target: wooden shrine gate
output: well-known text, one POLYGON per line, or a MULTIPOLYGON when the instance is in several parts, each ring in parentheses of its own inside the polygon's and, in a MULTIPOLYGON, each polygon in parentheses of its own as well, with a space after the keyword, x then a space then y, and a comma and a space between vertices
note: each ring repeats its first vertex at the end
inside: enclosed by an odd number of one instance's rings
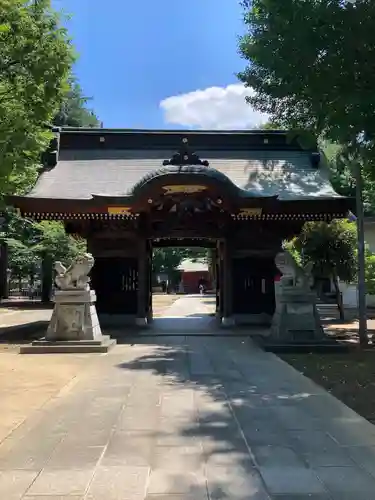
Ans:
POLYGON ((138 258, 118 258, 97 257, 91 275, 93 289, 97 292, 97 307, 98 313, 128 315, 136 315, 138 302, 137 298, 138 290, 138 258))
POLYGON ((232 278, 233 282, 232 289, 232 310, 234 315, 273 315, 275 308, 275 287, 274 289, 275 266, 273 259, 256 257, 244 257, 242 258, 234 258, 232 262, 232 278))

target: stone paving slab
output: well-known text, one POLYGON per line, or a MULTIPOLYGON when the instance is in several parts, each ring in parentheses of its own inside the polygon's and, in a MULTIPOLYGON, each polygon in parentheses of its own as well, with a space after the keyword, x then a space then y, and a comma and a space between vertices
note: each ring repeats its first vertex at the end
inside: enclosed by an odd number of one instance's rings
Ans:
POLYGON ((94 468, 88 469, 70 469, 66 470, 62 469, 54 469, 44 468, 27 491, 30 496, 41 496, 45 495, 56 496, 83 496, 85 493, 94 473, 94 468))
POLYGON ((19 500, 55 499, 96 500, 218 499, 245 500, 372 500, 375 489, 375 431, 373 426, 272 354, 261 351, 248 339, 224 337, 155 337, 129 340, 129 344, 118 345, 109 355, 92 358, 90 368, 78 374, 72 387, 40 408, 0 444, 0 499, 19 500))
POLYGON ((14 352, 4 352, 0 351, 0 404, 1 408, 0 417, 0 442, 13 432, 23 422, 28 419, 46 405, 51 399, 56 398, 65 391, 69 391, 74 384, 76 377, 90 365, 91 359, 87 355, 66 357, 58 355, 51 357, 37 359, 31 356, 22 357, 14 352))
POLYGON ((0 309, 0 336, 2 332, 6 332, 6 328, 12 328, 17 327, 28 324, 40 322, 46 322, 50 320, 52 313, 52 309, 42 309, 31 309, 23 310, 13 309, 15 310, 7 309, 0 309))
POLYGON ((210 500, 219 500, 224 499, 243 500, 247 499, 256 500, 269 500, 270 498, 263 485, 261 477, 256 469, 239 466, 234 460, 231 465, 225 466, 207 467, 207 480, 209 496, 210 500))
POLYGON ((318 476, 324 483, 330 492, 334 500, 354 500, 354 498, 361 500, 369 499, 374 497, 374 479, 358 467, 320 467, 316 469, 318 476))
POLYGON ((96 471, 92 482, 89 488, 86 496, 86 500, 119 500, 123 499, 130 500, 143 500, 146 494, 146 488, 149 472, 148 467, 125 466, 107 467, 99 466, 96 471))
POLYGON ((14 470, 10 470, 8 471, 0 471, 0 498, 10 500, 17 500, 21 499, 25 492, 26 492, 37 476, 38 472, 29 470, 28 471, 14 470))
POLYGON ((55 496, 46 495, 38 496, 31 496, 27 495, 22 498, 25 500, 83 500, 83 497, 74 495, 74 496, 68 495, 70 496, 63 495, 62 497, 61 495, 55 496))
POLYGON ((68 495, 70 496, 63 495, 62 497, 61 495, 55 496, 46 495, 38 496, 31 496, 27 495, 22 498, 25 500, 84 500, 82 499, 85 497, 73 495, 75 496, 68 495))

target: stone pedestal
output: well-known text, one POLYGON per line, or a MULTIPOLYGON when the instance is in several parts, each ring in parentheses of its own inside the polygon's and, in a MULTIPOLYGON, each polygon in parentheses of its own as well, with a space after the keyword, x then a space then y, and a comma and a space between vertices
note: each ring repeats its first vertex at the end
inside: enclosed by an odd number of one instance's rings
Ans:
POLYGON ((324 341, 325 337, 316 305, 316 295, 314 292, 305 290, 297 286, 285 286, 280 287, 276 303, 276 310, 272 322, 270 339, 279 343, 296 343, 317 342, 324 341))
POLYGON ((71 290, 63 291, 56 291, 55 296, 55 305, 50 323, 46 335, 46 340, 53 341, 90 340, 100 339, 102 335, 100 326, 95 307, 96 298, 96 294, 94 290, 71 290))
POLYGON ((48 327, 45 339, 35 341, 30 345, 21 347, 21 353, 44 352, 107 352, 109 348, 113 346, 116 342, 107 336, 103 336, 101 330, 95 306, 96 298, 95 290, 81 290, 73 289, 67 290, 56 291, 54 300, 55 304, 50 323, 48 327))
POLYGON ((228 316, 230 317, 222 317, 221 324, 222 327, 225 328, 230 328, 235 326, 235 320, 233 316, 228 316))

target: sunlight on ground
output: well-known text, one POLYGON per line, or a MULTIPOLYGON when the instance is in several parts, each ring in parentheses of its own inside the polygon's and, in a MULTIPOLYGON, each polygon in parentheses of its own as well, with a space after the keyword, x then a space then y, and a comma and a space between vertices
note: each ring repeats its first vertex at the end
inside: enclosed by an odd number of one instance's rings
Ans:
POLYGON ((165 309, 169 307, 177 300, 181 297, 180 295, 172 294, 162 294, 154 293, 152 299, 153 312, 154 316, 161 316, 165 309))
POLYGON ((0 422, 0 442, 35 411, 40 409, 52 398, 57 396, 60 391, 76 377, 83 367, 87 366, 90 361, 90 357, 86 355, 75 355, 71 356, 57 355, 40 357, 36 356, 19 355, 15 352, 0 352, 0 399, 1 403, 0 422))

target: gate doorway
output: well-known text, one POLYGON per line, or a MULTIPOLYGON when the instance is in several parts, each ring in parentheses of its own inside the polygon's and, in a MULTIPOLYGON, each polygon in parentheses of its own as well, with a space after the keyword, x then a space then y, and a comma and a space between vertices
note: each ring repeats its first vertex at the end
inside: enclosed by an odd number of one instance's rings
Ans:
POLYGON ((103 313, 113 315, 136 315, 137 310, 138 272, 138 260, 135 258, 112 258, 98 257, 92 270, 91 277, 93 288, 97 294, 97 310, 99 314, 103 313))
POLYGON ((271 317, 274 313, 275 309, 275 292, 274 279, 276 272, 275 265, 273 259, 262 258, 250 256, 249 257, 237 258, 233 259, 233 283, 232 306, 234 315, 247 315, 271 317))
POLYGON ((198 240, 192 243, 182 240, 177 247, 174 240, 171 246, 169 239, 153 241, 151 252, 152 256, 152 265, 150 299, 151 315, 154 320, 158 320, 163 317, 195 318, 209 316, 212 321, 216 314, 216 292, 217 286, 216 271, 217 267, 216 258, 216 241, 198 240))

